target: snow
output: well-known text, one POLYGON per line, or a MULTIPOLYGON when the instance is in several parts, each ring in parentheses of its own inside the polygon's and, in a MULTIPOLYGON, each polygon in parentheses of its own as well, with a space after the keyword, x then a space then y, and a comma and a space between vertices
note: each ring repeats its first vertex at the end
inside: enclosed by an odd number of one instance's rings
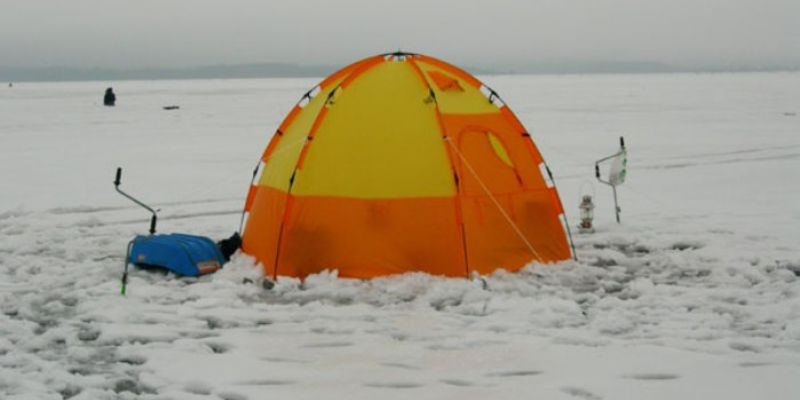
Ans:
POLYGON ((160 208, 159 230, 227 237, 237 229, 251 171, 276 126, 301 94, 316 83, 313 79, 190 81, 134 81, 114 83, 118 107, 102 107, 103 82, 18 83, 0 93, 0 399, 122 399, 401 398, 692 399, 795 399, 800 393, 800 119, 800 73, 762 74, 499 76, 484 77, 529 129, 552 170, 573 226, 581 193, 594 193, 597 233, 574 236, 580 262, 530 266, 521 272, 454 280, 415 274, 366 281, 340 280, 334 271, 299 280, 282 278, 272 290, 263 289, 260 274, 250 258, 240 254, 220 272, 194 280, 153 271, 132 270, 127 297, 118 294, 126 241, 147 229, 148 214, 114 193, 112 184, 115 167, 123 166, 123 188, 160 208), (593 161, 614 152, 621 134, 629 148, 629 174, 619 191, 623 224, 615 224, 610 189, 593 180, 593 161), (164 111, 162 105, 180 104, 180 110, 164 111))

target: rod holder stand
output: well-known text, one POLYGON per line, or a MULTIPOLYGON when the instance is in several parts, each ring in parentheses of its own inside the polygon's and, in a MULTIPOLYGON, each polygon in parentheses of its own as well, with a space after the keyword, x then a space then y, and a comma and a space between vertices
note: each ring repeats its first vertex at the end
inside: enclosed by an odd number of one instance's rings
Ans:
POLYGON ((152 215, 150 222, 150 227, 149 231, 150 235, 155 234, 156 230, 157 220, 157 213, 154 209, 120 189, 122 172, 122 168, 118 166, 116 172, 114 183, 113 181, 116 191, 133 202, 149 211, 152 215))

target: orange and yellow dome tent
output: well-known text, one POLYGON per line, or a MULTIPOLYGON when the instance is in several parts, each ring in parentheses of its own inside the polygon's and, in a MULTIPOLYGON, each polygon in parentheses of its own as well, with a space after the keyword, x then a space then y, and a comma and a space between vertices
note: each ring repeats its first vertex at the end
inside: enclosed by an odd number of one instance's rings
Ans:
POLYGON ((366 58, 335 72, 309 91, 285 118, 263 154, 247 196, 242 250, 262 263, 266 275, 302 277, 328 269, 338 271, 340 277, 366 278, 415 271, 447 276, 468 276, 472 273, 487 274, 501 268, 514 272, 531 261, 554 262, 571 257, 560 200, 540 153, 525 128, 496 93, 465 71, 430 56, 399 52, 366 58))

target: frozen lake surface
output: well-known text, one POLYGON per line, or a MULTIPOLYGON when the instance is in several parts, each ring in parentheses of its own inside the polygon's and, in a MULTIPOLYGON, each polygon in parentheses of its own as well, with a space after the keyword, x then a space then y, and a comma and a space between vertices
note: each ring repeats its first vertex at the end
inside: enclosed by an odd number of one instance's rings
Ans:
POLYGON ((123 188, 160 208, 159 229, 223 238, 237 230, 251 173, 274 130, 297 99, 318 81, 314 79, 171 81, 127 81, 113 84, 119 104, 112 109, 101 106, 105 82, 18 83, 0 93, 0 399, 260 399, 264 398, 439 399, 443 398, 644 399, 796 399, 800 390, 800 73, 718 74, 526 76, 487 76, 482 80, 497 91, 528 128, 550 166, 572 225, 577 224, 577 206, 582 192, 595 194, 598 233, 574 236, 579 262, 530 266, 518 274, 499 273, 481 280, 446 279, 417 274, 366 281, 338 280, 334 273, 312 276, 304 282, 283 278, 271 292, 261 288, 259 271, 247 256, 239 256, 221 272, 194 280, 134 269, 127 298, 118 295, 126 241, 147 229, 148 215, 113 192, 114 168, 124 166, 123 188), (629 149, 629 179, 620 189, 623 225, 615 224, 610 189, 594 181, 593 161, 616 151, 618 136, 624 135, 629 149), (175 104, 181 109, 167 112, 161 107, 175 104))

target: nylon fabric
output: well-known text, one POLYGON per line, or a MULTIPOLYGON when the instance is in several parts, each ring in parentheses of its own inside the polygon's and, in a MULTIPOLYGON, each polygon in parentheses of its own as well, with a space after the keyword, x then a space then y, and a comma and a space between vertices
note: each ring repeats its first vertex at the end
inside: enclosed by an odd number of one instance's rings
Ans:
POLYGON ((283 236, 278 263, 278 275, 305 276, 328 269, 338 269, 340 277, 363 278, 422 270, 432 274, 451 276, 464 276, 464 259, 454 212, 455 203, 452 198, 372 199, 314 196, 296 196, 287 218, 288 223, 283 236))
POLYGON ((288 196, 286 192, 271 187, 261 186, 258 190, 253 202, 242 237, 242 251, 255 257, 262 265, 266 275, 275 276, 275 269, 277 253, 277 245, 288 196))
POLYGON ((522 124, 506 105, 499 107, 488 100, 479 81, 461 69, 426 55, 371 56, 334 73, 320 83, 318 93, 303 107, 293 108, 264 152, 261 176, 252 184, 244 207, 249 213, 243 234, 243 251, 262 263, 266 275, 302 277, 328 269, 338 270, 341 277, 362 278, 417 271, 446 276, 468 276, 472 272, 487 274, 501 268, 514 272, 532 261, 553 262, 570 258, 571 252, 560 217, 563 212, 556 188, 548 187, 540 167, 544 160, 522 124))
POLYGON ((283 132, 273 151, 269 155, 265 154, 266 162, 258 185, 273 187, 288 192, 290 178, 294 172, 296 165, 303 147, 302 143, 304 138, 309 134, 312 126, 324 104, 328 95, 335 86, 321 91, 313 98, 295 115, 283 132))
MULTIPOLYGON (((456 145, 462 141, 461 136, 469 132, 476 132, 491 133, 500 144, 501 142, 514 169, 522 181, 522 187, 528 189, 545 188, 547 186, 538 166, 542 161, 537 149, 529 149, 528 146, 532 146, 530 139, 514 129, 513 125, 500 113, 491 113, 489 114, 443 114, 442 119, 445 129, 456 145)), ((485 153, 486 158, 498 158, 494 151, 485 153)), ((489 181, 495 178, 487 175, 484 180, 489 181)), ((481 158, 485 156, 475 156, 481 158)))
POLYGON ((486 195, 466 195, 461 197, 464 222, 468 244, 467 251, 471 271, 483 274, 488 274, 499 268, 514 272, 533 260, 545 263, 563 260, 570 257, 570 249, 557 213, 558 210, 553 208, 553 200, 549 189, 511 194, 492 194, 537 253, 532 253, 510 224, 499 211, 493 201, 486 195))
POLYGON ((439 109, 442 114, 468 114, 499 113, 500 109, 489 101, 487 97, 479 90, 480 86, 476 87, 470 84, 464 79, 437 66, 423 62, 417 62, 417 64, 423 72, 434 91, 439 104, 439 109), (446 85, 442 88, 436 83, 437 79, 444 83, 446 78, 456 80, 458 87, 462 90, 454 90, 448 88, 454 84, 446 85))
POLYGON ((314 138, 295 178, 292 193, 298 196, 335 196, 361 198, 394 198, 454 196, 455 190, 447 156, 437 121, 433 104, 424 102, 429 92, 419 82, 408 62, 386 61, 372 67, 339 92, 314 134, 314 138))

